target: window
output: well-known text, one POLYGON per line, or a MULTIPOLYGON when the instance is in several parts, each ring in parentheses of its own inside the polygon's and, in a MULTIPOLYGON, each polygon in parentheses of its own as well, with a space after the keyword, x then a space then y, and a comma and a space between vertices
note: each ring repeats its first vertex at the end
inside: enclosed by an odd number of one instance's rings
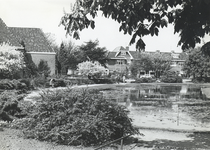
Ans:
POLYGON ((126 55, 126 51, 121 51, 121 55, 125 56, 126 55))

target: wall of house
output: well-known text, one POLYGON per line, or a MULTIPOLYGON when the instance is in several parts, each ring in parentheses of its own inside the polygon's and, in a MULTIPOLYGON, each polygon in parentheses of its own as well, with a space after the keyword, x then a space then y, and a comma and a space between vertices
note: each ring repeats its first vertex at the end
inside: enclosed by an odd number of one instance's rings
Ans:
POLYGON ((48 65, 49 66, 51 71, 50 75, 56 74, 55 73, 55 69, 56 71, 55 64, 55 57, 56 53, 52 52, 29 52, 27 53, 31 54, 32 59, 34 63, 38 66, 39 62, 40 64, 40 60, 42 60, 47 61, 48 65))

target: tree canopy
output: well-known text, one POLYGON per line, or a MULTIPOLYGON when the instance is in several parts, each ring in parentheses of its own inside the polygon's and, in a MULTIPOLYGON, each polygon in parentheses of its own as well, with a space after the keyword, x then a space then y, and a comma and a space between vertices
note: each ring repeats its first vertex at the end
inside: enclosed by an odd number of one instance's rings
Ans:
POLYGON ((136 76, 138 74, 142 71, 145 71, 147 73, 150 71, 154 71, 155 73, 155 75, 158 79, 162 73, 171 69, 170 64, 171 66, 171 61, 172 57, 167 55, 164 55, 164 53, 154 52, 156 53, 149 53, 143 52, 139 54, 138 59, 137 59, 132 63, 130 67, 132 74, 136 76))
POLYGON ((94 28, 95 24, 94 19, 99 11, 102 11, 103 17, 110 18, 116 21, 120 24, 119 31, 123 31, 125 35, 126 33, 132 36, 130 44, 136 43, 136 49, 140 50, 144 50, 146 45, 143 40, 142 37, 146 35, 158 36, 159 30, 161 28, 167 27, 168 23, 173 24, 174 26, 174 33, 180 33, 180 39, 178 45, 182 47, 183 50, 195 47, 196 43, 200 43, 205 34, 208 34, 210 31, 210 0, 77 0, 73 8, 71 13, 65 13, 61 20, 61 24, 65 26, 66 33, 72 35, 74 38, 79 39, 79 31, 89 27, 94 28))
POLYGON ((194 77, 194 79, 197 78, 199 80, 203 80, 209 76, 210 74, 210 56, 209 56, 202 52, 200 47, 197 47, 199 48, 195 48, 192 52, 192 49, 189 53, 188 58, 185 63, 184 66, 183 70, 189 75, 194 77))
POLYGON ((99 47, 99 42, 98 40, 94 41, 89 40, 91 41, 85 42, 86 43, 80 46, 80 51, 84 53, 84 56, 86 60, 97 61, 104 66, 105 66, 105 65, 107 58, 107 54, 106 56, 107 51, 105 47, 99 47))

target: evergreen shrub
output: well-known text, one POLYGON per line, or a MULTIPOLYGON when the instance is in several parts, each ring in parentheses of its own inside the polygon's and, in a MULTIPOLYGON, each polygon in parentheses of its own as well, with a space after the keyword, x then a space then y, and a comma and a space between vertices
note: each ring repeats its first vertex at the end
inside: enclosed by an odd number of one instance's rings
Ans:
POLYGON ((98 91, 85 89, 71 89, 69 88, 65 90, 49 91, 41 93, 42 100, 36 103, 36 105, 29 109, 27 118, 19 120, 18 122, 13 122, 13 127, 22 127, 25 136, 29 138, 34 138, 42 141, 46 141, 55 142, 59 144, 72 145, 81 145, 86 146, 104 144, 104 143, 121 137, 124 135, 139 133, 131 124, 131 120, 128 116, 128 110, 123 106, 107 100, 103 98, 101 94, 100 95, 98 91))

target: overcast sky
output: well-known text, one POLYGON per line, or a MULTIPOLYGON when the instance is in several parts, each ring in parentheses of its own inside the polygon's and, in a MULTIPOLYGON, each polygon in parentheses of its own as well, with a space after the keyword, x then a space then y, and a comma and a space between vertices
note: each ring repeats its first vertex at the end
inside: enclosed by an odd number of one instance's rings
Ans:
MULTIPOLYGON (((119 46, 128 46, 131 36, 122 34, 124 33, 119 31, 119 24, 111 19, 107 19, 101 16, 101 15, 96 18, 96 27, 94 30, 88 29, 83 30, 80 34, 80 40, 75 40, 68 36, 66 38, 64 28, 63 26, 58 27, 61 17, 64 15, 63 10, 69 13, 71 4, 76 0, 0 0, 0 16, 6 24, 7 26, 12 27, 32 27, 41 28, 45 33, 49 32, 54 34, 57 40, 57 43, 61 43, 61 41, 65 41, 72 40, 76 45, 80 45, 90 40, 94 40, 99 39, 99 46, 106 47, 110 51, 119 46)), ((179 39, 178 35, 173 35, 173 28, 174 27, 170 26, 166 29, 161 29, 158 37, 152 37, 148 36, 143 38, 146 44, 146 51, 153 51, 157 50, 164 51, 169 51, 173 50, 177 52, 181 52, 181 47, 176 47, 179 39)), ((135 50, 135 44, 130 46, 130 50, 135 50)))

